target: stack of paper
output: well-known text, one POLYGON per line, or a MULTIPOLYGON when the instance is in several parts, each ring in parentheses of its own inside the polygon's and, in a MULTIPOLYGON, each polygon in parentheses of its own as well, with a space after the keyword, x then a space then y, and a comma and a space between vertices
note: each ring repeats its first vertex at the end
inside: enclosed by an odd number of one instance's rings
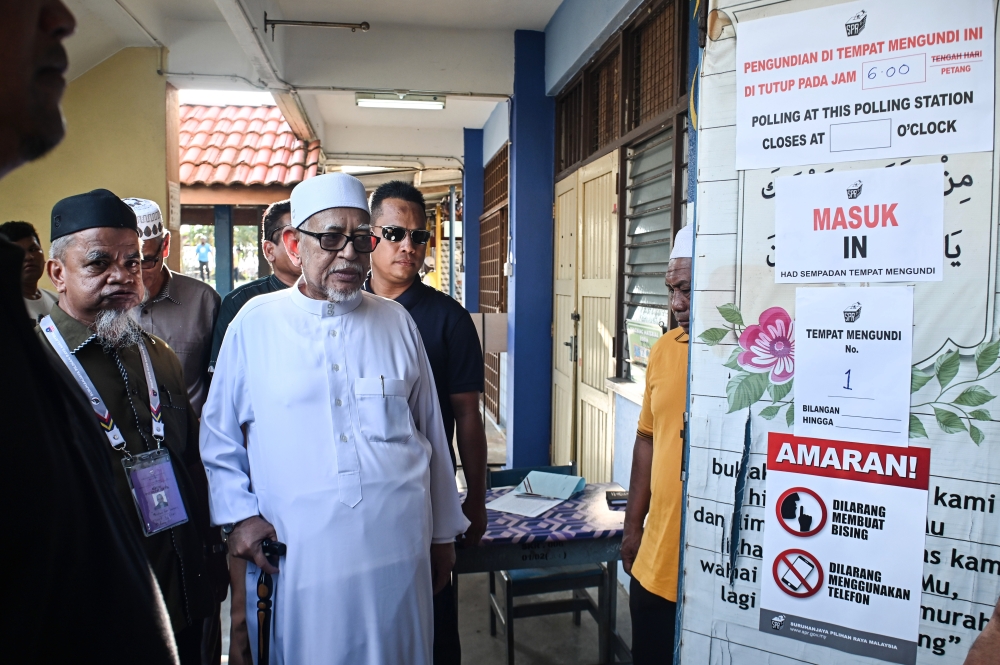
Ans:
POLYGON ((536 471, 531 471, 515 489, 485 506, 490 509, 530 517, 537 517, 583 489, 585 485, 585 478, 578 476, 572 476, 536 471))

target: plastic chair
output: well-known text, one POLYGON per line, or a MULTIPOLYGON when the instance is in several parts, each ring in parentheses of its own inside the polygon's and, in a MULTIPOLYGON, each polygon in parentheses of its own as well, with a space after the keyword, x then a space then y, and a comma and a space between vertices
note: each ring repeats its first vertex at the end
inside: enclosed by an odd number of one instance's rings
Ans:
MULTIPOLYGON (((503 624, 506 636, 507 665, 514 665, 515 659, 513 622, 515 618, 556 614, 572 612, 574 624, 579 626, 581 622, 581 612, 587 610, 599 624, 599 610, 604 604, 606 569, 598 563, 577 565, 527 569, 491 571, 489 577, 490 635, 496 636, 497 619, 503 624), (514 598, 567 590, 573 591, 573 597, 565 600, 541 601, 514 605, 514 598), (496 577, 497 573, 504 585, 504 604, 500 603, 496 593, 496 577), (584 589, 599 587, 599 602, 595 605, 584 589)), ((518 484, 533 470, 566 475, 575 475, 575 465, 522 468, 497 471, 487 470, 487 488, 514 486, 518 484)))

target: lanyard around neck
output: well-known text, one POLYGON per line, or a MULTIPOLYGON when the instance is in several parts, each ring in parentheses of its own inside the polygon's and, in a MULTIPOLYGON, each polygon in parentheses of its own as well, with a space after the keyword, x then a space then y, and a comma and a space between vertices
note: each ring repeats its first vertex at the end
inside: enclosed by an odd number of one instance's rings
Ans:
MULTIPOLYGON (((109 441, 112 448, 127 455, 126 443, 104 402, 83 367, 73 354, 50 316, 46 316, 39 322, 42 330, 87 397, 109 441)), ((165 431, 154 370, 145 343, 141 339, 138 346, 148 390, 149 406, 152 418, 152 432, 158 448, 165 435, 165 431)))

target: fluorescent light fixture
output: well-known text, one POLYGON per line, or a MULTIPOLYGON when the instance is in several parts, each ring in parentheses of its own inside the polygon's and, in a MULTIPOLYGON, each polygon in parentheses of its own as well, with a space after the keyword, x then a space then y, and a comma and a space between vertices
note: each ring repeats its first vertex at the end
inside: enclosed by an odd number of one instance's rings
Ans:
POLYGON ((356 96, 356 103, 358 107, 404 109, 441 110, 445 108, 445 95, 412 94, 404 93, 364 93, 358 92, 356 96))

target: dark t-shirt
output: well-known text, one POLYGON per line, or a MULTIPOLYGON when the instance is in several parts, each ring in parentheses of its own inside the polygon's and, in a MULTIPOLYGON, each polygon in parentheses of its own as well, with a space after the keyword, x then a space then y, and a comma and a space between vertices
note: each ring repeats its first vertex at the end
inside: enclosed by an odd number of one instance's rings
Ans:
POLYGON ((219 355, 225 334, 230 324, 242 307, 255 296, 269 293, 289 288, 273 274, 272 275, 252 281, 235 289, 225 296, 220 306, 214 329, 209 364, 209 372, 214 372, 214 367, 219 355))
MULTIPOLYGON (((433 372, 446 432, 449 442, 454 438, 455 418, 449 395, 469 392, 482 392, 484 388, 484 362, 477 332, 469 312, 453 298, 422 283, 418 280, 395 300, 405 307, 417 325, 433 372)), ((365 290, 372 292, 370 280, 365 282, 365 290)))

